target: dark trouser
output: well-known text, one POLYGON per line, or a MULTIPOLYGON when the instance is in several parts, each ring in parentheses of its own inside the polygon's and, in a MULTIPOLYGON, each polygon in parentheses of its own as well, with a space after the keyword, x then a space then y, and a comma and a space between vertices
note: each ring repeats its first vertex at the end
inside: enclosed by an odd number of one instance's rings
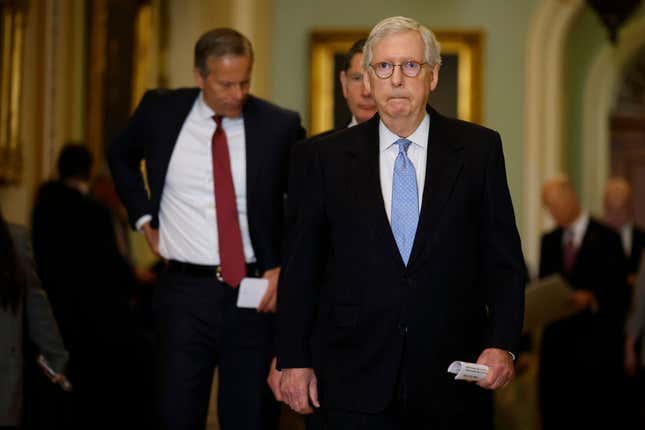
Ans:
POLYGON ((273 398, 266 381, 273 352, 273 316, 258 313, 255 309, 241 309, 236 307, 237 291, 211 277, 203 277, 174 273, 165 273, 159 286, 156 299, 157 323, 159 346, 158 388, 159 428, 176 430, 193 429, 203 430, 205 427, 214 368, 219 367, 218 410, 221 430, 268 430, 277 428, 278 404, 273 398))

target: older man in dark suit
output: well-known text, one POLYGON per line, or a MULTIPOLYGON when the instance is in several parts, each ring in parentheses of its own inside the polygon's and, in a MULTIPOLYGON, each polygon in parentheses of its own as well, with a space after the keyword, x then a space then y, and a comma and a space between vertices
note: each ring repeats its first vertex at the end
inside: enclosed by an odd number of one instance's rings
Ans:
POLYGON ((378 23, 367 40, 364 59, 365 82, 375 99, 379 114, 370 120, 322 139, 308 163, 307 196, 298 220, 283 276, 279 298, 278 365, 283 371, 281 386, 283 398, 294 410, 305 413, 320 405, 325 426, 335 429, 466 428, 480 427, 489 390, 505 386, 514 376, 512 352, 516 351, 521 329, 524 281, 523 260, 506 180, 500 137, 495 131, 448 118, 425 106, 429 95, 437 86, 440 60, 438 43, 430 31, 409 18, 393 17, 378 23), (476 385, 456 381, 445 371, 453 360, 473 361, 489 366, 488 376, 476 385), (328 280, 323 283, 320 275, 329 269, 328 280))
POLYGON ((588 428, 621 428, 623 383, 622 361, 623 325, 628 299, 626 261, 619 236, 607 226, 597 221, 581 208, 574 188, 566 177, 555 177, 543 186, 543 201, 557 224, 556 228, 542 236, 539 275, 544 277, 559 273, 567 280, 573 289, 571 301, 576 313, 569 317, 546 326, 542 338, 539 383, 539 395, 543 429, 588 428))
POLYGON ((304 135, 298 114, 285 110, 249 94, 253 57, 252 45, 244 36, 232 29, 215 29, 204 34, 196 44, 194 76, 199 88, 147 92, 126 129, 110 148, 110 162, 117 189, 127 209, 132 223, 144 232, 151 247, 169 262, 157 296, 160 341, 160 429, 204 429, 214 366, 219 368, 219 415, 222 429, 269 429, 275 426, 276 408, 265 380, 273 352, 273 315, 282 256, 284 215, 283 200, 287 185, 288 161, 291 145, 304 135), (257 310, 236 308, 237 288, 244 276, 267 278, 269 287, 257 310), (146 162, 149 197, 139 167, 142 159, 146 162))
POLYGON ((639 266, 641 259, 642 251, 645 246, 645 231, 634 222, 633 196, 631 187, 628 181, 621 177, 614 177, 609 180, 606 186, 604 198, 605 220, 607 224, 619 233, 628 264, 629 281, 630 285, 634 285, 639 266))

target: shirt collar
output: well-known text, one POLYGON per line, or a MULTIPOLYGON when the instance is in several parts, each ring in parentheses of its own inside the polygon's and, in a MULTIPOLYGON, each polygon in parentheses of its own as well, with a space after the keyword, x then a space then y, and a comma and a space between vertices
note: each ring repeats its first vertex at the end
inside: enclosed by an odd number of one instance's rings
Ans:
MULTIPOLYGON (((415 131, 410 136, 405 137, 413 143, 425 149, 427 147, 429 135, 430 117, 428 113, 426 113, 423 119, 415 131)), ((379 119, 379 140, 380 138, 379 146, 381 152, 388 150, 400 137, 387 128, 383 121, 379 119)))
POLYGON ((583 211, 573 223, 568 226, 565 230, 573 232, 575 244, 579 244, 581 242, 586 230, 589 223, 589 214, 583 211))
POLYGON ((205 101, 203 91, 200 91, 199 95, 196 101, 195 109, 197 114, 200 119, 205 120, 207 119, 212 120, 213 116, 216 114, 205 101))
POLYGON ((630 221, 630 222, 625 223, 620 229, 621 234, 628 234, 632 231, 633 227, 633 222, 630 221))
POLYGON ((347 126, 347 128, 350 128, 358 124, 357 120, 356 120, 355 116, 352 115, 352 118, 350 122, 347 126))

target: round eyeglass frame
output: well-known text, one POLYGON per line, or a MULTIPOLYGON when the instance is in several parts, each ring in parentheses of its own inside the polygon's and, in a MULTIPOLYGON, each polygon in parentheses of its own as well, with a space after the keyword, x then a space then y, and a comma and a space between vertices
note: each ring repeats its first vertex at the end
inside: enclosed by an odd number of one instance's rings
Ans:
POLYGON ((397 64, 385 61, 369 64, 369 65, 373 70, 376 76, 381 79, 388 79, 393 75, 394 71, 397 66, 400 68, 402 74, 407 77, 413 78, 417 77, 420 73, 423 66, 429 63, 425 62, 419 62, 410 60, 412 61, 406 61, 402 63, 397 64), (385 76, 380 75, 377 71, 375 66, 379 64, 384 64, 384 63, 392 66, 390 73, 385 76), (418 71, 412 75, 405 72, 402 66, 407 63, 413 63, 419 65, 418 71))

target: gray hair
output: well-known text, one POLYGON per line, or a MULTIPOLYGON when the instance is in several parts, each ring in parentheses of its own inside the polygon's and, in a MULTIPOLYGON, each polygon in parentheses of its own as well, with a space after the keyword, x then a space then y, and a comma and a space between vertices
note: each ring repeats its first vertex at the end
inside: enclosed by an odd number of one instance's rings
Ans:
POLYGON ((369 35, 364 47, 363 68, 368 68, 372 61, 373 57, 373 47, 386 37, 395 34, 410 31, 417 31, 420 35, 424 44, 424 61, 431 67, 437 65, 441 65, 440 46, 433 32, 413 19, 401 16, 385 18, 374 26, 369 35))

